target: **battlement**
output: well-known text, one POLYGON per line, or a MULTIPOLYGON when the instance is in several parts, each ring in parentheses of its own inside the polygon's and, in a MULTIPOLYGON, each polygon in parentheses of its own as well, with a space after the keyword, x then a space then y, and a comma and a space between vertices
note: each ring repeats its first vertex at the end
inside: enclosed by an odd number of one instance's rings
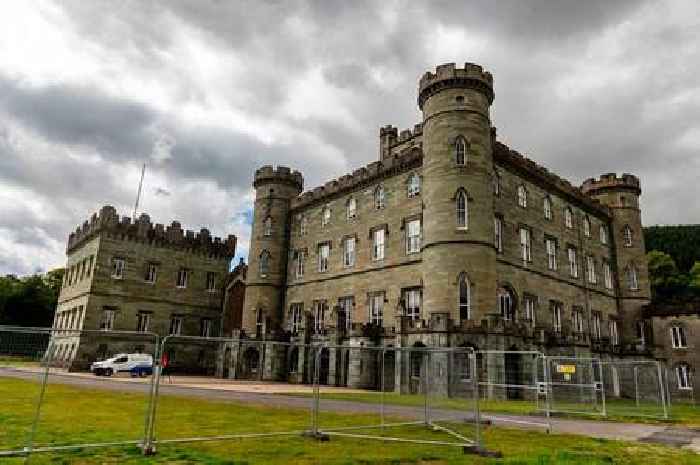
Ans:
POLYGON ((608 173, 601 175, 599 179, 591 178, 584 181, 581 188, 584 193, 588 195, 594 195, 606 190, 618 190, 631 191, 639 195, 641 194, 641 184, 639 178, 631 174, 625 173, 618 177, 616 173, 608 173))
POLYGON ((276 169, 269 165, 266 165, 256 170, 254 178, 253 186, 257 188, 262 185, 269 184, 286 184, 297 188, 299 192, 303 192, 303 175, 298 171, 292 171, 289 167, 283 166, 278 166, 276 169))
POLYGON ((418 97, 418 106, 422 110, 424 102, 432 95, 440 90, 448 88, 469 88, 481 91, 488 97, 490 103, 492 103, 495 96, 493 89, 493 76, 479 65, 467 62, 463 68, 456 68, 455 63, 449 63, 437 66, 435 73, 427 72, 422 76, 419 82, 418 97))
POLYGON ((317 187, 310 191, 305 192, 292 200, 292 208, 297 209, 307 207, 318 202, 327 201, 332 197, 352 191, 372 183, 382 178, 403 172, 421 165, 423 156, 421 149, 417 147, 411 147, 398 154, 386 157, 379 161, 375 161, 348 174, 327 182, 322 186, 317 187))
POLYGON ((229 258, 235 255, 237 236, 229 235, 224 242, 220 237, 212 237, 208 229, 203 228, 197 233, 190 230, 183 230, 180 223, 174 220, 167 228, 162 224, 152 224, 148 215, 143 213, 132 224, 132 218, 127 216, 119 217, 115 208, 111 206, 103 206, 98 213, 94 213, 89 220, 80 225, 69 236, 66 252, 70 253, 81 245, 100 234, 106 234, 126 240, 131 240, 147 243, 155 247, 166 247, 225 258, 229 258))

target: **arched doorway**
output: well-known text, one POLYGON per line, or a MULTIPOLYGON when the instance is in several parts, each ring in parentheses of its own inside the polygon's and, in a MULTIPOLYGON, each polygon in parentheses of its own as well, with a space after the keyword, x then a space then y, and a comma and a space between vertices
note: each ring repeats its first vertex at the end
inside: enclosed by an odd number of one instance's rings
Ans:
POLYGON ((244 352, 243 361, 243 378, 253 379, 257 378, 258 373, 259 369, 259 352, 255 347, 250 347, 244 352))
POLYGON ((523 398, 523 393, 520 387, 522 383, 522 354, 516 353, 518 349, 513 345, 504 356, 506 391, 506 398, 510 400, 521 399, 523 398))

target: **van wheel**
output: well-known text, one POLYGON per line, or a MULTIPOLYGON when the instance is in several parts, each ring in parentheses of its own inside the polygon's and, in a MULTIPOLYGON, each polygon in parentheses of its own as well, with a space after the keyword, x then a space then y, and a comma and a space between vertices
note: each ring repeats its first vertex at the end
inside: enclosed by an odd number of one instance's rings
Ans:
POLYGON ((104 376, 112 376, 113 374, 113 370, 111 368, 107 368, 109 369, 106 369, 104 374, 106 375, 104 376))
POLYGON ((102 369, 95 369, 94 372, 95 376, 101 376, 102 374, 102 369))

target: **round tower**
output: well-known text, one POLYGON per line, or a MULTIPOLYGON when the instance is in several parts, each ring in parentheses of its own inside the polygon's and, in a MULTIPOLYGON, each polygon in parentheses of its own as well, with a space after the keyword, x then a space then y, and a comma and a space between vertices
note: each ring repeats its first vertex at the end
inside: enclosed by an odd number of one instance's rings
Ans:
POLYGON ((275 169, 271 166, 264 166, 256 171, 253 184, 256 192, 253 214, 252 232, 249 249, 249 265, 246 284, 245 303, 242 319, 242 327, 249 336, 261 337, 264 332, 278 329, 282 322, 287 266, 290 224, 289 213, 292 199, 298 196, 303 191, 303 178, 301 173, 282 166, 275 169))
POLYGON ((476 64, 466 63, 463 68, 456 68, 454 63, 437 66, 435 73, 427 72, 419 81, 418 104, 423 113, 423 235, 422 249, 424 297, 423 305, 429 314, 447 313, 456 323, 466 319, 479 320, 486 314, 495 311, 497 297, 496 252, 494 246, 493 168, 490 106, 494 98, 492 75, 476 64), (460 304, 460 279, 466 277, 469 291, 469 313, 460 304), (459 212, 462 204, 466 213, 461 221, 459 212))
POLYGON ((608 226, 611 243, 613 247, 616 282, 623 321, 622 335, 623 343, 634 343, 637 336, 637 322, 642 319, 641 308, 650 301, 651 293, 639 201, 641 190, 640 180, 636 176, 626 173, 619 177, 614 173, 603 174, 599 179, 586 179, 581 188, 583 192, 610 208, 612 220, 608 226))

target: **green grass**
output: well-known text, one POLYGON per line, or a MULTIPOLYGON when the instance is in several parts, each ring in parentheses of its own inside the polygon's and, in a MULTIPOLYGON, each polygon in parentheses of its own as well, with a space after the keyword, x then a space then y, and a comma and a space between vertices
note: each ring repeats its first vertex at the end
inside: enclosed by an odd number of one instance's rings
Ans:
MULTIPOLYGON (((457 448, 334 437, 328 442, 319 442, 296 435, 267 438, 161 445, 156 457, 142 457, 138 448, 130 446, 33 455, 29 463, 36 464, 180 464, 249 465, 287 464, 296 465, 329 464, 396 465, 400 464, 435 465, 471 463, 479 465, 542 465, 546 464, 597 465, 608 464, 631 465, 642 463, 649 465, 663 464, 700 465, 700 455, 663 446, 590 439, 583 437, 542 433, 512 429, 489 428, 484 431, 485 447, 502 451, 504 459, 492 459, 465 455, 457 448)), ((70 444, 122 440, 141 439, 146 397, 140 393, 93 390, 53 384, 48 387, 37 438, 37 444, 70 444)), ((159 405, 158 438, 182 438, 202 435, 304 429, 309 425, 310 411, 220 402, 163 395, 159 405)), ((0 448, 5 449, 9 445, 22 446, 28 431, 39 384, 15 379, 0 378, 0 448)), ((376 415, 333 414, 323 412, 323 425, 353 425, 376 421, 376 415)), ((394 433, 402 437, 420 437, 432 439, 448 439, 443 433, 413 427, 397 429, 394 433)), ((468 436, 473 433, 469 425, 452 425, 468 436)), ((20 458, 2 460, 2 464, 17 465, 25 462, 20 458)))

